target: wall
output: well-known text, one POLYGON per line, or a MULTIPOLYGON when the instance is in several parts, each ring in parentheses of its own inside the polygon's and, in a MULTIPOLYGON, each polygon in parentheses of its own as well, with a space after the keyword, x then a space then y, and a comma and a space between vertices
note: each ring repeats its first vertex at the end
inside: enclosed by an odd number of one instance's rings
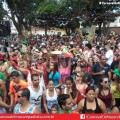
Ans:
MULTIPOLYGON (((47 30, 47 34, 49 35, 54 34, 58 35, 57 34, 63 35, 66 34, 66 31, 62 29, 59 29, 55 28, 53 29, 47 30)), ((32 34, 36 34, 34 35, 38 34, 42 34, 41 35, 45 34, 45 30, 41 28, 33 27, 32 30, 32 34)))
POLYGON ((115 21, 110 23, 110 27, 120 27, 120 17, 117 17, 115 21))
POLYGON ((120 35, 120 27, 112 27, 111 29, 110 27, 110 31, 114 31, 115 33, 120 35))

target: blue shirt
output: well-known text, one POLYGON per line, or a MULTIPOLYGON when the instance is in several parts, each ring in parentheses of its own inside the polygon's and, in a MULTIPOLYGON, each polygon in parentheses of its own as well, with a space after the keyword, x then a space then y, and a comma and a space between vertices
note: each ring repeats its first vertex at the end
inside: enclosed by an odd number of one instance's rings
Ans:
POLYGON ((61 76, 59 72, 55 72, 54 77, 52 78, 53 74, 52 71, 49 75, 49 79, 54 79, 53 80, 54 82, 54 86, 57 86, 59 83, 60 78, 61 80, 61 76))
MULTIPOLYGON (((110 66, 109 65, 105 63, 104 66, 105 67, 101 67, 99 63, 97 63, 93 65, 93 69, 91 70, 95 73, 100 72, 103 70, 105 71, 105 75, 108 76, 108 72, 110 71, 110 66)), ((102 76, 103 75, 95 75, 94 77, 93 75, 94 83, 95 85, 99 85, 99 82, 102 76)))

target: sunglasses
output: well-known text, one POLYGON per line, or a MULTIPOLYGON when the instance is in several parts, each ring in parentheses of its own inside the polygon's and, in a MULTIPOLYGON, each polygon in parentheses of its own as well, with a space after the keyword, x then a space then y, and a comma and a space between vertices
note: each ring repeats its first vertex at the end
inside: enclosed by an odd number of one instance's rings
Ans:
POLYGON ((107 82, 109 81, 104 81, 105 84, 109 83, 107 82))
POLYGON ((34 64, 30 66, 35 66, 35 64, 34 64))
POLYGON ((104 60, 108 60, 106 59, 101 59, 104 60))
POLYGON ((86 65, 80 65, 81 68, 86 68, 86 65))
POLYGON ((22 97, 18 95, 17 95, 18 98, 22 97))
POLYGON ((39 59, 37 60, 41 60, 43 59, 39 59))

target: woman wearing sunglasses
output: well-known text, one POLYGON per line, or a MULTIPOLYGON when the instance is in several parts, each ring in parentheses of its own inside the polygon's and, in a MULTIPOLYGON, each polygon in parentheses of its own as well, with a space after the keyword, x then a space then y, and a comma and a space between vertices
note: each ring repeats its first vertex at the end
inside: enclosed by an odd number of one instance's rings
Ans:
POLYGON ((74 79, 75 81, 75 75, 80 72, 81 72, 81 67, 80 66, 81 60, 79 58, 77 61, 76 67, 75 65, 72 72, 72 76, 74 79))
POLYGON ((100 84, 99 88, 96 89, 95 94, 96 92, 96 97, 97 97, 103 101, 105 103, 108 113, 110 113, 112 109, 115 105, 115 101, 114 94, 109 85, 109 84, 108 80, 109 82, 108 77, 104 76, 100 79, 100 84))

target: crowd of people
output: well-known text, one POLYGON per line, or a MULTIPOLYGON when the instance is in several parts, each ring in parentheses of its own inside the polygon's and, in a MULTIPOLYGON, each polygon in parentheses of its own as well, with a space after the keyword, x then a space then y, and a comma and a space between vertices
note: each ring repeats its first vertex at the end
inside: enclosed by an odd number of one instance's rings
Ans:
POLYGON ((62 36, 58 35, 50 35, 46 36, 42 35, 32 36, 30 38, 22 39, 18 37, 14 37, 9 46, 8 42, 3 40, 0 41, 0 113, 29 114, 39 113, 56 114, 61 114, 65 113, 69 114, 74 113, 113 113, 119 113, 120 105, 120 39, 119 35, 109 35, 105 38, 104 36, 100 37, 96 35, 91 42, 89 39, 88 41, 86 36, 84 36, 84 39, 81 39, 78 34, 70 35, 69 36, 65 35, 62 36))

